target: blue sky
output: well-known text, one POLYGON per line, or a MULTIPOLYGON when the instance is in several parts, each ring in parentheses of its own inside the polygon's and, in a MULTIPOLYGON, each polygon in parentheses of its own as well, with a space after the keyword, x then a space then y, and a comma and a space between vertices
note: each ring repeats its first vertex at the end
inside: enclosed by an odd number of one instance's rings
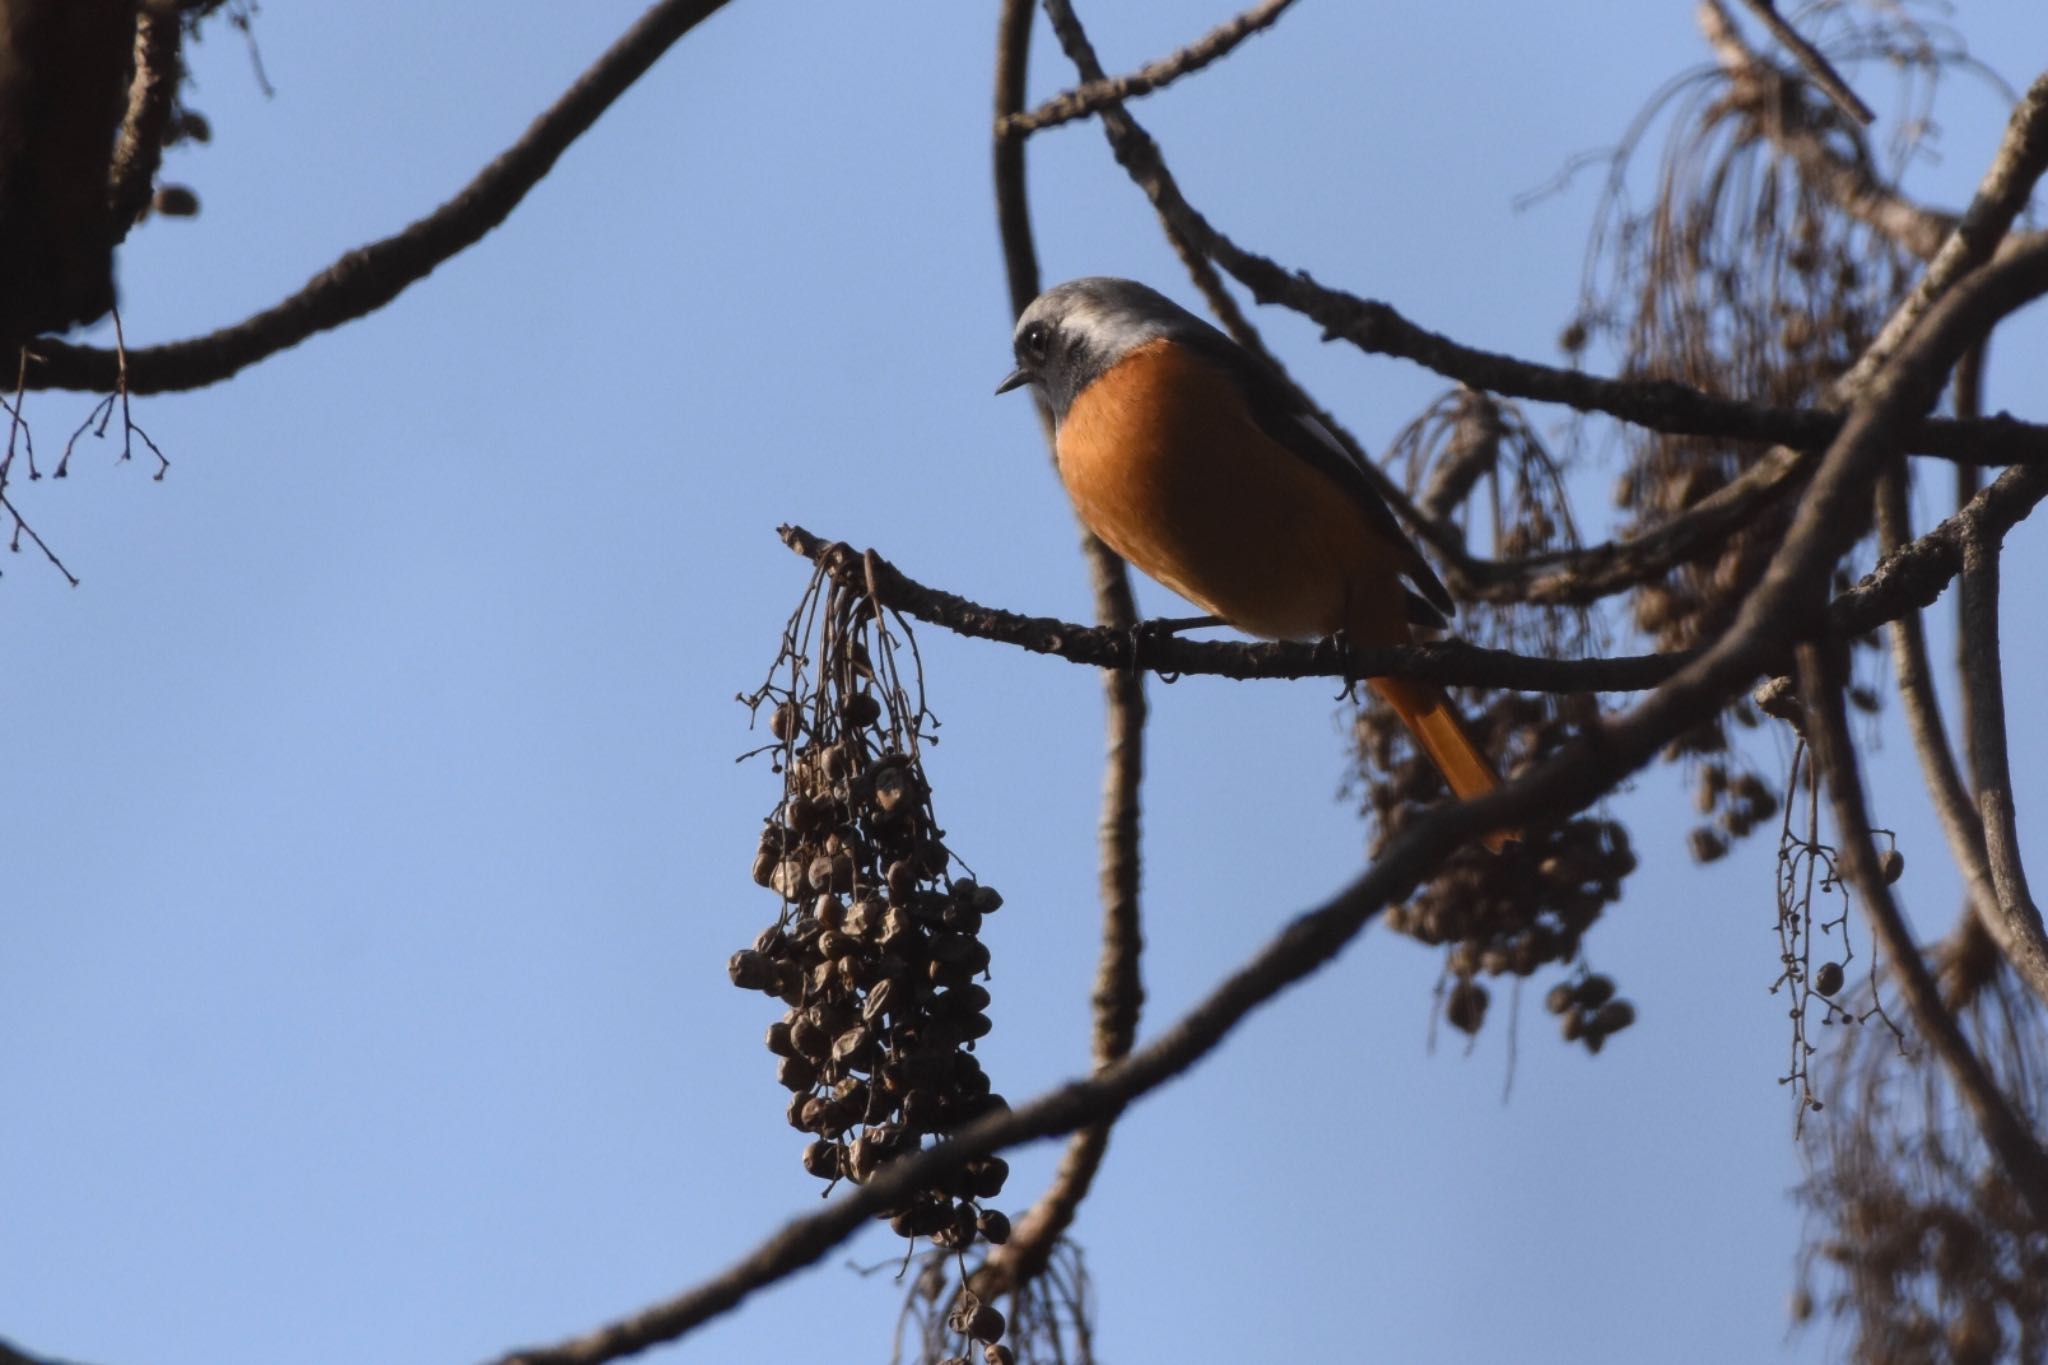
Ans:
MULTIPOLYGON (((12 490, 83 583, 74 590, 29 554, 4 558, 0 829, 9 906, 0 943, 0 1335, 96 1365, 465 1361, 582 1330, 711 1274, 816 1198, 760 1036, 773 1011, 725 984, 724 960, 775 913, 745 872, 776 785, 732 696, 758 682, 808 572, 773 536, 782 520, 881 550, 914 575, 989 603, 1078 618, 1088 607, 1073 525, 1025 400, 989 396, 1008 364, 1008 317, 989 195, 990 7, 920 2, 882 9, 738 0, 667 55, 500 229, 378 314, 207 391, 137 404, 171 474, 88 444, 67 479, 12 490)), ((1684 856, 1688 792, 1659 770, 1618 798, 1644 864, 1588 945, 1642 1015, 1599 1059, 1558 1043, 1534 996, 1523 1003, 1512 1099, 1504 1009, 1472 1050, 1426 1044, 1435 955, 1377 930, 1124 1119, 1078 1230, 1098 1291, 1105 1360, 1820 1360, 1826 1331, 1785 1339, 1797 1210, 1768 853, 1761 840, 1705 870, 1684 856)), ((1522 212, 1512 202, 1575 153, 1611 143, 1652 88, 1704 55, 1684 6, 1306 4, 1221 66, 1139 105, 1191 197, 1237 239, 1474 344, 1548 359, 1576 296, 1595 179, 1522 212)), ((425 213, 519 132, 638 12, 634 6, 375 4, 265 9, 256 28, 277 98, 261 99, 237 37, 220 27, 192 55, 213 146, 173 153, 167 175, 197 187, 203 215, 146 224, 122 257, 123 319, 135 344, 206 332, 283 297, 337 255, 425 213)), ((996 1029, 980 1052, 999 1089, 1021 1098, 1087 1066, 1101 697, 1088 671, 926 631, 919 635, 943 739, 929 766, 951 841, 1009 901, 991 927, 996 1029)), ((1283 924, 1357 872, 1366 832, 1334 795, 1345 763, 1332 687, 1191 680, 1153 688, 1146 815, 1149 1034, 1283 924)), ((1194 300, 1092 124, 1034 141, 1031 180, 1046 277, 1130 274, 1194 300)), ((873 1233, 672 1349, 692 1361, 815 1353, 814 1322, 857 1359, 885 1359, 898 1291, 845 1268, 889 1260, 901 1244, 873 1233)), ((1444 385, 1414 367, 1319 344, 1312 327, 1258 315, 1293 370, 1377 449, 1444 385)), ((1901 734, 1885 721, 1872 773, 1880 821, 1902 830, 1908 903, 1936 930, 1957 900, 1901 734)), ((1939 109, 1941 158, 1915 172, 1931 198, 1961 203, 2003 120, 1995 99, 1959 82, 1939 109)), ((1180 0, 1088 16, 1110 70, 1158 57, 1229 13, 1180 0)), ((2016 534, 2005 609, 2018 700, 2040 644, 2025 623, 2043 546, 2034 526, 2016 534)), ((2016 6, 1962 7, 1956 20, 1991 63, 2041 46, 2016 6)), ((2045 341, 2037 319, 1993 350, 1991 406, 2022 406, 2045 341)), ((28 408, 47 458, 92 400, 39 393, 28 408)), ((2043 721, 2015 712, 2019 804, 2034 808, 2043 721)), ((1058 1151, 1019 1152, 1006 1203, 1028 1203, 1058 1151)), ((1042 31, 1033 96, 1071 82, 1042 31)))

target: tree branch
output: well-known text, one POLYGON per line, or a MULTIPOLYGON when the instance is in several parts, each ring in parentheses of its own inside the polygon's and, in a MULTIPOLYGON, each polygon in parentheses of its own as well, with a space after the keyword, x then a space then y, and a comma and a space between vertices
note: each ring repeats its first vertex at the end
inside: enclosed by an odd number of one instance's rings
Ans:
POLYGON ((1167 57, 1144 66, 1130 75, 1118 78, 1084 79, 1084 83, 1028 111, 998 115, 996 129, 998 138, 1017 138, 1084 117, 1125 100, 1146 95, 1227 55, 1246 38, 1271 26, 1296 0, 1263 0, 1258 4, 1167 57))
POLYGON ((1962 677, 1969 700, 1968 739, 1976 782, 1976 806, 1998 914, 1993 938, 2035 995, 2048 1000, 2048 939, 2039 909, 2032 900, 2021 858, 2008 753, 1999 634, 1999 540, 1980 529, 1963 538, 1959 612, 1963 646, 1972 662, 1962 677))
MULTIPOLYGON (((501 223, 562 155, 669 47, 728 0, 659 0, 514 143, 444 205, 394 236, 348 252, 287 299, 239 323, 198 338, 126 351, 126 389, 135 394, 195 389, 216 383, 321 331, 333 329, 377 310, 501 223)), ((37 362, 29 371, 29 387, 111 391, 117 383, 119 363, 116 352, 43 338, 31 343, 37 362)))
MULTIPOLYGON (((1981 820, 1962 780, 1949 744, 1932 675, 1919 608, 1908 609, 1889 624, 1894 671, 1907 722, 1933 803, 1975 914, 1995 933, 2005 928, 1985 853, 1981 820)), ((1902 460, 1885 471, 1877 486, 1875 515, 1880 555, 1892 556, 1910 540, 1909 509, 1902 460)))
MULTIPOLYGON (((1147 712, 1143 677, 1134 669, 1104 671, 1107 747, 1099 831, 1103 939, 1093 1000, 1095 1061, 1098 1069, 1122 1059, 1131 1050, 1143 997, 1139 963, 1143 943, 1140 919, 1141 857, 1140 805, 1147 712)), ((1013 316, 1023 311, 1041 288, 1024 171, 1024 139, 1003 136, 1004 125, 1023 105, 1032 17, 1030 0, 1004 0, 998 19, 995 96, 997 133, 993 151, 997 213, 1013 316)), ((976 1279, 976 1292, 988 1297, 1021 1287, 1041 1274, 1061 1236, 1071 1224, 1105 1156, 1113 1120, 1106 1119, 1073 1133, 1051 1185, 1017 1222, 1008 1243, 992 1251, 976 1279)), ((1128 634, 1138 618, 1127 569, 1099 538, 1083 528, 1082 538, 1098 622, 1105 632, 1128 634)), ((1047 409, 1038 405, 1039 422, 1050 451, 1055 435, 1047 409)))
MULTIPOLYGON (((953 632, 1120 673, 1142 668, 1170 675, 1207 675, 1234 679, 1399 676, 1450 684, 1551 692, 1628 691, 1649 689, 1670 676, 1684 656, 1650 654, 1603 659, 1553 660, 1480 647, 1454 640, 1400 647, 1343 649, 1332 642, 1213 642, 1084 625, 990 608, 915 581, 878 555, 880 585, 891 608, 953 632)), ((778 534, 796 552, 824 564, 834 577, 865 583, 862 555, 843 543, 826 541, 798 526, 783 526, 778 534)))
POLYGON ((149 205, 182 72, 181 57, 182 21, 174 11, 143 4, 137 9, 134 66, 127 107, 110 167, 111 227, 118 245, 149 205))

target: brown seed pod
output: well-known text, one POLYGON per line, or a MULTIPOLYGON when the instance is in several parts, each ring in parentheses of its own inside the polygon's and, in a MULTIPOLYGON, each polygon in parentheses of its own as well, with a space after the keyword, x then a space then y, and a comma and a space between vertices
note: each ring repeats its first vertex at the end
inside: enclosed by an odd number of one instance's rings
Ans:
POLYGON ((1905 863, 1902 853, 1896 847, 1885 851, 1880 857, 1879 867, 1882 878, 1886 884, 1895 884, 1903 874, 1905 863))
POLYGON ((998 1341, 1007 1329, 1007 1323, 1003 1315, 991 1305, 982 1302, 975 1296, 964 1291, 947 1320, 948 1327, 955 1332, 983 1342, 998 1341))
POLYGON ((1453 1027, 1467 1034, 1476 1034, 1483 1024, 1488 1001, 1488 993, 1485 987, 1476 981, 1467 979, 1456 982, 1447 996, 1445 1006, 1445 1019, 1453 1027))
POLYGON ((815 1084, 818 1078, 818 1067, 809 1059, 801 1056, 791 1055, 783 1057, 778 1069, 778 1082, 785 1088, 795 1092, 808 1092, 815 1084))
POLYGON ((1576 1000, 1590 1010, 1596 1010, 1614 997, 1616 987, 1612 979, 1602 974, 1594 973, 1587 976, 1576 986, 1576 1000))
POLYGON ((1002 1157, 990 1156, 967 1163, 964 1169, 970 1180, 974 1197, 985 1199, 995 1198, 1001 1194, 1009 1173, 1009 1164, 1002 1157))
POLYGON ((1592 1022, 1593 1030, 1602 1035, 1612 1034, 1627 1028, 1635 1021, 1636 1013, 1634 1006, 1628 1000, 1614 999, 1601 1006, 1592 1022))
POLYGON ((1844 983, 1844 971, 1840 964, 1831 961, 1823 964, 1816 970, 1813 981, 1813 988, 1824 997, 1832 997, 1840 990, 1844 983))
POLYGON ((745 990, 774 991, 778 979, 773 962, 765 954, 747 948, 733 954, 728 963, 728 974, 734 985, 745 990))
POLYGON ((802 1164, 807 1172, 820 1179, 837 1180, 842 1174, 842 1149, 837 1143, 820 1139, 812 1142, 804 1150, 802 1164))
POLYGON ((1573 1003, 1563 1015, 1561 1023, 1562 1036, 1566 1042, 1578 1041, 1585 1035, 1587 1016, 1582 1006, 1573 1003))

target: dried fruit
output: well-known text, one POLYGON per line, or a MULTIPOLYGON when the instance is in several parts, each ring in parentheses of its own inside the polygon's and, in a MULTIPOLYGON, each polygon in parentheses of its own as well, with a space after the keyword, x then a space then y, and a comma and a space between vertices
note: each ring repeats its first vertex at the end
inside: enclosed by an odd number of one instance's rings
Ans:
MULTIPOLYGON (((728 967, 736 984, 780 996, 791 1008, 765 1035, 781 1083, 793 1091, 786 1115, 792 1127, 811 1135, 802 1165, 815 1178, 860 1182, 978 1117, 1007 1107, 968 1048, 992 1029, 990 992, 979 982, 991 965, 982 919, 1002 906, 1000 893, 972 878, 949 875, 958 867, 933 816, 931 788, 920 757, 931 718, 894 670, 902 640, 882 627, 873 605, 823 571, 784 638, 789 681, 772 680, 750 702, 767 706, 783 790, 754 850, 753 879, 782 898, 778 916, 728 967)), ((927 1237, 950 1250, 1009 1237, 1008 1220, 976 1202, 1001 1193, 1009 1168, 999 1156, 974 1160, 880 1214, 904 1237, 927 1237)), ((1004 1326, 977 1305, 969 1316, 992 1344, 1004 1326)))

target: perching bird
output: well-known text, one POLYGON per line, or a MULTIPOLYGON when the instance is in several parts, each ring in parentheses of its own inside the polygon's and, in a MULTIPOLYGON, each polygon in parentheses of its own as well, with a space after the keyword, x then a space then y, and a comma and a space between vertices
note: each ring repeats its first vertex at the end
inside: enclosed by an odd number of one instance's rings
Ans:
MULTIPOLYGON (((1454 606, 1447 592, 1351 456, 1268 364, 1154 290, 1129 280, 1089 276, 1048 289, 1024 310, 1013 333, 1017 367, 996 392, 1033 385, 1053 413, 1058 471, 1082 521, 1125 560, 1198 606, 1252 635, 1311 640, 1339 633, 1361 648, 1410 643, 1413 624, 1442 628, 1454 606)), ((1497 787, 1495 769, 1466 732, 1441 686, 1382 676, 1369 680, 1462 799, 1497 787)), ((1496 849, 1515 834, 1497 831, 1485 841, 1496 849)))

